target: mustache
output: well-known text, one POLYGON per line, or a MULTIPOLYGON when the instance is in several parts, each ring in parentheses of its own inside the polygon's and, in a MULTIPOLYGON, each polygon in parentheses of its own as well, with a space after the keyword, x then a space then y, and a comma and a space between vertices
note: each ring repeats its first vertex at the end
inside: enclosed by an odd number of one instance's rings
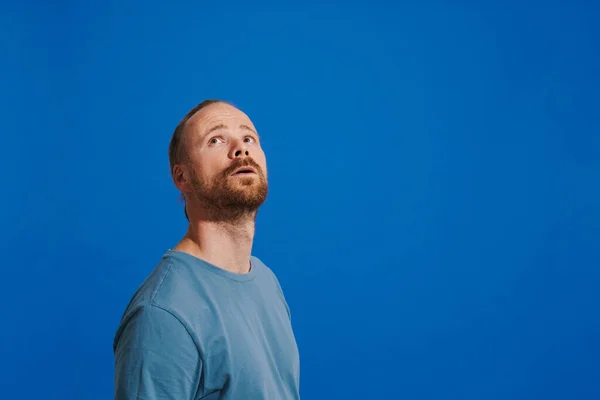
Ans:
POLYGON ((260 175, 264 175, 262 169, 251 157, 247 157, 243 159, 237 159, 223 172, 224 176, 228 176, 232 174, 236 169, 243 167, 253 167, 260 175))

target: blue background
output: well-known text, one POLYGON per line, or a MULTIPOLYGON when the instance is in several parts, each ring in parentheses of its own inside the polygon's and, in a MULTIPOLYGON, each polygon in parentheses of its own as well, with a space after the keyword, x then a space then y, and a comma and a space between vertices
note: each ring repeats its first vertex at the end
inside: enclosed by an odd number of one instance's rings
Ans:
POLYGON ((0 241, 1 263, 0 398, 105 399, 113 397, 113 335, 128 299, 167 249, 182 237, 187 225, 169 174, 167 148, 172 131, 187 110, 208 97, 235 102, 252 117, 261 134, 268 157, 271 194, 259 215, 254 252, 277 273, 287 297, 301 354, 301 392, 303 399, 600 399, 600 8, 592 2, 492 3, 451 2, 290 4, 194 2, 28 2, 0 5, 1 153, 0 241))

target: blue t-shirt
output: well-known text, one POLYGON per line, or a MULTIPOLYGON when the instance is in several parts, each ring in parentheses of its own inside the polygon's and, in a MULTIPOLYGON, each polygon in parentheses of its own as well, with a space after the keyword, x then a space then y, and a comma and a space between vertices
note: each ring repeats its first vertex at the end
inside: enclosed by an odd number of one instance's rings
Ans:
POLYGON ((251 268, 248 274, 236 274, 217 267, 189 254, 169 249, 160 262, 135 293, 125 311, 114 339, 115 369, 115 400, 139 400, 256 399, 299 400, 299 354, 292 328, 289 309, 278 281, 273 272, 256 257, 251 257, 251 268))

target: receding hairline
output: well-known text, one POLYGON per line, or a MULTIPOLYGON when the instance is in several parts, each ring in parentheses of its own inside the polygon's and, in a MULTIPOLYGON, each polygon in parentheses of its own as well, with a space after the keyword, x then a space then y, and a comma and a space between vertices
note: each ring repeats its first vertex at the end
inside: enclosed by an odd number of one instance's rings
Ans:
POLYGON ((182 138, 185 137, 185 132, 186 132, 189 121, 193 119, 198 113, 216 105, 223 104, 233 108, 241 112, 244 112, 235 105, 227 101, 221 100, 208 100, 195 107, 191 110, 186 115, 180 123, 182 132, 182 138))

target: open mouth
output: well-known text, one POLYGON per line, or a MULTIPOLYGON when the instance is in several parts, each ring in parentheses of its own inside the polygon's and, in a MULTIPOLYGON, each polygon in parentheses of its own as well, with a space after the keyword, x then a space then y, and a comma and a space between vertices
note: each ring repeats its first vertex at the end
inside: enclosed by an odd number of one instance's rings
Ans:
POLYGON ((245 168, 241 168, 235 171, 232 175, 251 175, 256 173, 253 168, 247 167, 243 167, 245 168))

